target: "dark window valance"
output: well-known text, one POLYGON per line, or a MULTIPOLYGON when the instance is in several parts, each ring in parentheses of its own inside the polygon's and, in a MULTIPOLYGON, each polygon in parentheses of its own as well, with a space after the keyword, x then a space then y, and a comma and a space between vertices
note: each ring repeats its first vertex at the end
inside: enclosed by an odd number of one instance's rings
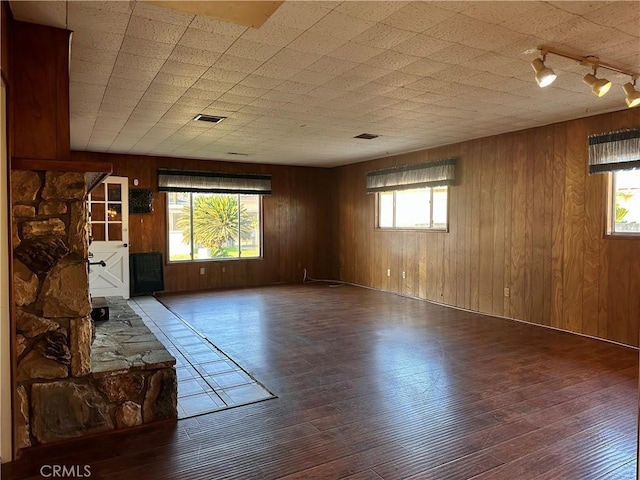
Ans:
POLYGON ((417 188, 453 185, 455 178, 455 171, 456 159, 451 158, 422 164, 401 166, 373 171, 367 173, 367 193, 408 189, 417 188))
POLYGON ((629 169, 640 168, 640 130, 632 129, 588 136, 589 146, 589 174, 598 173, 629 169))
POLYGON ((222 173, 218 172, 192 171, 169 169, 158 169, 158 181, 159 191, 172 192, 230 193, 241 194, 257 194, 266 195, 271 194, 271 175, 222 173))

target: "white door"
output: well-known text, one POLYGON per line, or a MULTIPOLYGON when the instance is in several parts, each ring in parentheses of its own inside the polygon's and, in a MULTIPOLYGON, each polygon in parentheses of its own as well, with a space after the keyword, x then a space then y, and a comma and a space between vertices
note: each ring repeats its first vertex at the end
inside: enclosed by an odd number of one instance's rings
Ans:
POLYGON ((129 299, 129 250, 128 219, 128 177, 122 177, 110 176, 93 190, 88 198, 90 217, 90 235, 92 240, 90 245, 89 274, 90 294, 94 297, 108 297, 117 296, 129 299))

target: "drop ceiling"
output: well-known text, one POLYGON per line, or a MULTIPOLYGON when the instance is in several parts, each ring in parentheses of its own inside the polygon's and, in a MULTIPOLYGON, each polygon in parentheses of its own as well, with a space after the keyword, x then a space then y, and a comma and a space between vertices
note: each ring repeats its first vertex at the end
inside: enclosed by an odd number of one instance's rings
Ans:
POLYGON ((537 55, 536 46, 546 44, 584 55, 597 55, 603 60, 637 72, 640 68, 640 5, 638 1, 600 2, 516 2, 286 1, 281 3, 259 28, 157 6, 159 2, 126 1, 10 2, 14 18, 73 30, 70 70, 71 145, 73 150, 329 167, 493 135, 626 108, 622 86, 630 77, 600 69, 614 84, 608 95, 598 99, 581 81, 590 70, 576 62, 552 56, 546 62, 559 76, 554 84, 542 90, 536 85, 530 63, 537 55), (192 121, 198 113, 228 117, 218 124, 192 121), (372 140, 352 138, 363 133, 379 135, 372 140))

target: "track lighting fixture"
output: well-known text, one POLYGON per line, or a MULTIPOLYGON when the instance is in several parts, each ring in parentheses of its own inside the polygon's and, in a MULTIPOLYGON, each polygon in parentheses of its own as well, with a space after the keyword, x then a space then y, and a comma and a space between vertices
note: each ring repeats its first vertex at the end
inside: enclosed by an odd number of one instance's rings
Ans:
POLYGON ((632 108, 640 105, 640 92, 635 90, 635 79, 633 83, 629 82, 623 85, 623 89, 626 95, 626 101, 628 108, 632 108))
POLYGON ((538 58, 534 59, 531 65, 536 73, 535 78, 539 86, 542 88, 547 86, 554 82, 557 77, 553 70, 545 66, 544 61, 546 60, 546 56, 543 56, 543 58, 538 58))
POLYGON ((608 92, 611 87, 611 82, 604 78, 600 79, 596 77, 596 70, 594 67, 594 73, 585 75, 582 81, 591 88, 593 93, 600 97, 604 96, 608 92))
POLYGON ((593 93, 600 97, 604 95, 608 92, 612 84, 610 80, 596 77, 598 68, 602 68, 626 75, 631 76, 631 82, 624 84, 623 89, 626 95, 625 99, 628 107, 635 107, 640 105, 640 93, 635 88, 635 82, 640 76, 637 72, 633 71, 608 63, 601 61, 597 56, 580 56, 543 45, 538 47, 541 57, 533 60, 531 65, 535 72, 535 77, 536 81, 540 87, 545 87, 551 84, 557 77, 553 70, 545 65, 546 57, 548 54, 552 54, 576 61, 581 65, 591 67, 594 73, 589 73, 584 76, 583 82, 590 87, 593 93))

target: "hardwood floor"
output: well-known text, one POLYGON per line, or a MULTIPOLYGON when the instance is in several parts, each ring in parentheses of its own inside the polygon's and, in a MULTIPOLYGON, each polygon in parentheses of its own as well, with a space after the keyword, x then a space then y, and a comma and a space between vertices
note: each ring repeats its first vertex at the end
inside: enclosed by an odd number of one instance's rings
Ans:
POLYGON ((638 393, 638 352, 633 349, 526 324, 469 313, 380 292, 349 286, 330 288, 322 283, 162 296, 162 301, 207 337, 277 395, 277 399, 140 430, 30 450, 21 461, 3 468, 3 478, 42 478, 36 472, 43 464, 90 465, 92 477, 114 480, 155 479, 313 479, 390 480, 404 478, 435 479, 581 479, 635 479, 638 393))

